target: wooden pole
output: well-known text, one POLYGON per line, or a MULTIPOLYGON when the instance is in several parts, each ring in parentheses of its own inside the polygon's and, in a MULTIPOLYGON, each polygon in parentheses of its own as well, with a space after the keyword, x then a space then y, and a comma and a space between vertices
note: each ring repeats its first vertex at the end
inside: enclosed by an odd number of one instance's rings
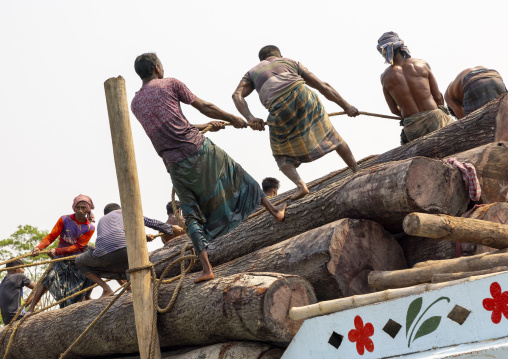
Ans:
POLYGON ((508 225, 505 225, 482 220, 459 217, 455 217, 441 214, 411 213, 404 218, 403 227, 405 232, 410 235, 444 240, 449 241, 458 242, 475 243, 499 249, 508 248, 508 225))
POLYGON ((450 273, 440 273, 432 275, 432 283, 439 283, 451 281, 474 276, 496 273, 504 272, 508 271, 508 267, 505 266, 501 267, 497 267, 489 269, 482 270, 470 272, 450 273))
MULTIPOLYGON (((129 110, 124 79, 120 76, 116 78, 110 78, 104 83, 112 140, 114 156, 121 202, 124 226, 127 244, 128 259, 130 268, 148 265, 149 263, 141 200, 135 155, 129 116, 129 110)), ((150 269, 132 272, 131 274, 134 314, 140 355, 141 359, 149 358, 152 328, 153 308, 153 299, 150 269)), ((155 358, 161 358, 158 335, 156 331, 156 343, 155 358)))
POLYGON ((477 255, 452 259, 428 261, 432 265, 423 265, 404 270, 388 271, 373 271, 369 273, 368 280, 370 286, 377 290, 383 290, 393 288, 401 288, 426 283, 430 283, 435 274, 444 273, 472 272, 497 267, 506 266, 508 259, 508 250, 504 249, 493 252, 485 253, 477 255))

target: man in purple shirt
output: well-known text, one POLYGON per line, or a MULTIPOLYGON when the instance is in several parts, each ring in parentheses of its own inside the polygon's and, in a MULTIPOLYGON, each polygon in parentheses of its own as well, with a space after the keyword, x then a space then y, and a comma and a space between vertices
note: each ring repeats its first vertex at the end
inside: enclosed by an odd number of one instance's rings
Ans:
POLYGON ((203 266, 203 272, 195 279, 195 283, 215 278, 205 249, 214 239, 231 231, 252 213, 261 202, 277 221, 283 221, 286 204, 275 208, 265 196, 258 183, 221 149, 199 132, 209 125, 213 125, 212 132, 224 128, 224 123, 215 121, 205 125, 191 125, 181 111, 180 103, 189 104, 208 117, 229 122, 236 128, 245 128, 248 124, 240 118, 224 111, 216 106, 197 97, 181 82, 174 78, 164 78, 164 70, 160 61, 154 53, 145 53, 135 59, 135 70, 142 80, 143 86, 136 94, 131 104, 132 111, 145 130, 158 153, 162 158, 171 177, 174 188, 179 198, 188 233, 203 266))

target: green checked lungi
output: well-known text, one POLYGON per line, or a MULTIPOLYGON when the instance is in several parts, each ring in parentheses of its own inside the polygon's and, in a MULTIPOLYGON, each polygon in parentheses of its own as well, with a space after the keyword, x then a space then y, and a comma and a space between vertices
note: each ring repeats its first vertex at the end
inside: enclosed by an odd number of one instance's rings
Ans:
POLYGON ((188 234, 192 241, 197 254, 207 247, 214 239, 227 233, 234 229, 260 205, 262 199, 265 195, 256 181, 238 164, 220 148, 206 137, 202 148, 195 154, 184 160, 172 165, 169 170, 175 191, 179 198, 183 215, 187 226, 188 234))
POLYGON ((300 84, 288 93, 277 98, 272 103, 267 121, 270 132, 270 143, 273 155, 279 167, 287 163, 291 163, 298 167, 301 162, 311 162, 340 147, 343 142, 342 138, 334 129, 324 108, 316 94, 304 84, 300 84))

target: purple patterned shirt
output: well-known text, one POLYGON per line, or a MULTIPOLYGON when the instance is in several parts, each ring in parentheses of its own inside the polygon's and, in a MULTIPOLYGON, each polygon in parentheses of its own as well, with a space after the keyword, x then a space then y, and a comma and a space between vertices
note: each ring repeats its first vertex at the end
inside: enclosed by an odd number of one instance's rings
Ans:
POLYGON ((193 155, 199 151, 203 145, 204 137, 197 128, 190 124, 183 114, 179 103, 191 104, 197 97, 181 82, 175 78, 153 79, 137 91, 131 103, 131 109, 149 137, 158 154, 162 157, 167 169, 172 165, 193 155))

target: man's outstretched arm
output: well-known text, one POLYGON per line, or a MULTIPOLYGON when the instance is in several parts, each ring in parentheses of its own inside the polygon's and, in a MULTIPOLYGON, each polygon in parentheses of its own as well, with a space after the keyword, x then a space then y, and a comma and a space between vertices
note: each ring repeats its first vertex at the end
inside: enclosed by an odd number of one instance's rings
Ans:
POLYGON ((264 130, 264 120, 260 119, 253 116, 249 109, 247 102, 246 103, 245 98, 252 93, 254 89, 250 83, 246 80, 242 79, 232 96, 234 102, 237 109, 244 117, 249 123, 253 124, 252 128, 255 130, 264 130))
POLYGON ((222 110, 213 104, 205 101, 197 97, 191 104, 195 108, 199 111, 204 115, 210 118, 214 119, 218 119, 226 121, 232 124, 236 128, 243 128, 247 127, 247 123, 239 117, 233 115, 222 110))
POLYGON ((314 88, 320 92, 324 96, 329 100, 334 102, 341 107, 345 111, 347 115, 351 117, 355 117, 359 115, 358 111, 355 107, 350 105, 347 101, 343 99, 337 91, 329 84, 320 80, 319 78, 312 73, 308 73, 304 78, 306 82, 310 87, 314 88))

